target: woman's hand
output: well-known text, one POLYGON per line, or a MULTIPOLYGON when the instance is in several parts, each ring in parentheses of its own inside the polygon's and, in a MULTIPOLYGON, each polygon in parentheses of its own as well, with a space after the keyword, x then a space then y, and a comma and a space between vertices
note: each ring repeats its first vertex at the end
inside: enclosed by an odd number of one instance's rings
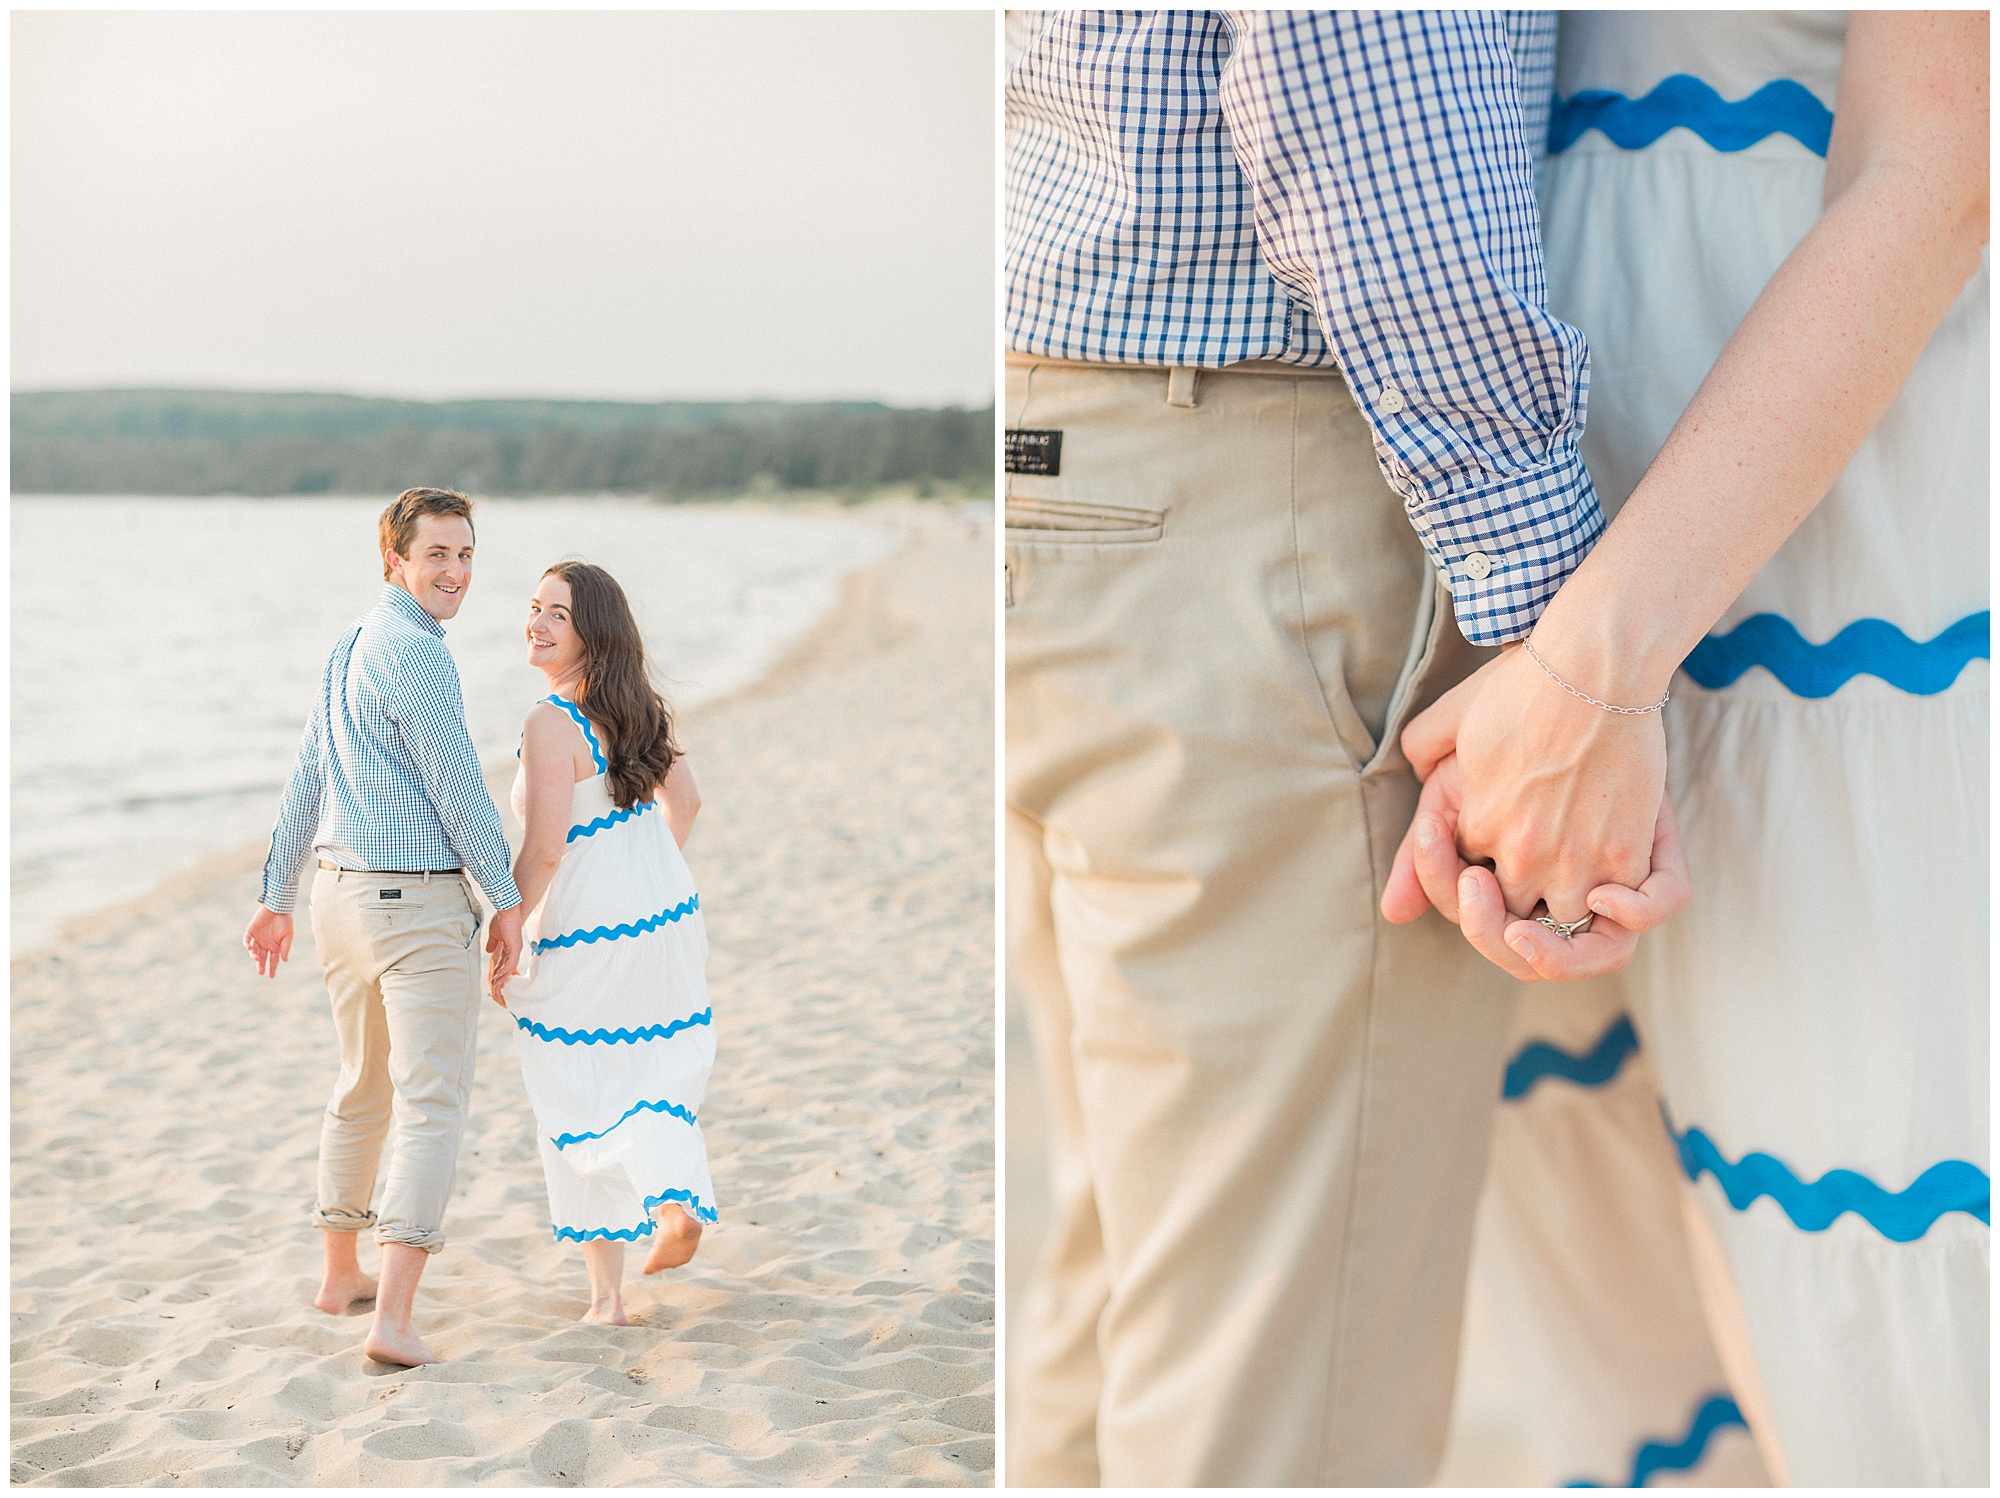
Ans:
POLYGON ((1665 733, 1659 713, 1621 714, 1594 707, 1566 691, 1518 647, 1508 648, 1412 722, 1402 736, 1403 749, 1421 779, 1448 756, 1456 756, 1455 842, 1471 861, 1490 861, 1505 912, 1527 917, 1541 903, 1558 922, 1574 922, 1588 913, 1587 897, 1600 884, 1638 887, 1646 877, 1665 784, 1665 733))
POLYGON ((1475 950, 1521 981, 1575 981, 1617 973, 1630 963, 1640 933, 1661 925, 1686 906, 1690 892, 1687 866, 1670 803, 1662 795, 1656 819, 1649 872, 1637 889, 1610 883, 1589 890, 1585 902, 1594 918, 1590 929, 1566 940, 1532 920, 1511 917, 1492 871, 1465 863, 1455 842, 1460 816, 1460 776, 1455 755, 1433 764, 1410 828, 1399 850, 1381 902, 1385 918, 1396 924, 1412 922, 1432 907, 1458 925, 1475 950))

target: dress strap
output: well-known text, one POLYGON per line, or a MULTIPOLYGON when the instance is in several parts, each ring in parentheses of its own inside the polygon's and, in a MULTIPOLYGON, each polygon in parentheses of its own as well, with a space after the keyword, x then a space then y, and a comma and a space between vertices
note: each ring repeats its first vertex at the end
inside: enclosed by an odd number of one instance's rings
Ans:
POLYGON ((553 694, 542 700, 561 707, 575 722, 581 730, 591 751, 598 774, 608 773, 608 764, 600 748, 597 738, 587 717, 572 703, 559 695, 553 694))

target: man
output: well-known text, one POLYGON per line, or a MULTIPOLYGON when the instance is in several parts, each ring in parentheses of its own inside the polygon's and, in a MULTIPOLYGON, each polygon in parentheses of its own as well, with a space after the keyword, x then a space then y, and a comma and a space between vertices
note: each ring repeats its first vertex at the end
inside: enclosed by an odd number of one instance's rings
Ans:
MULTIPOLYGON (((1056 1218, 1017 1327, 1009 1476, 1016 1484, 1419 1484, 1432 1476, 1446 1436, 1470 1235, 1516 991, 1439 917, 1391 925, 1378 906, 1419 790, 1398 742, 1402 727, 1497 646, 1523 637, 1605 524, 1578 450, 1589 370, 1583 337, 1545 311, 1534 179, 1553 86, 1554 17, 1548 13, 1037 12, 1010 18, 1008 84, 1008 966, 1028 1009, 1052 1123, 1056 1218)), ((1531 827, 1499 829, 1496 858, 1517 889, 1552 888, 1555 874, 1531 827)))
POLYGON ((441 625, 455 616, 469 587, 475 539, 469 499, 453 491, 415 487, 402 493, 379 519, 385 585, 376 606, 335 644, 285 793, 263 873, 263 897, 244 938, 261 974, 274 977, 291 947, 295 893, 308 850, 320 855, 311 915, 341 1048, 341 1072, 322 1124, 315 1222, 323 1229, 324 1277, 315 1305, 332 1315, 373 1296, 377 1305, 363 1351, 376 1361, 413 1366, 438 1361, 411 1326, 415 1291, 429 1255, 438 1252, 474 1070, 479 996, 475 879, 495 909, 486 949, 509 972, 519 954, 522 913, 503 831, 465 725, 459 680, 441 625), (355 1234, 373 1224, 381 1250, 380 1287, 358 1267, 355 1234), (396 1141, 379 1220, 369 1206, 393 1108, 396 1141))

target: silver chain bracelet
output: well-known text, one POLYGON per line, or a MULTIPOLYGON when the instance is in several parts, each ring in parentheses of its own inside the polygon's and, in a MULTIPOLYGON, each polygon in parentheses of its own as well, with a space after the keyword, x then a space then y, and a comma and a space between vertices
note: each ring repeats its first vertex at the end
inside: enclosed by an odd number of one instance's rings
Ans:
POLYGON ((1629 715, 1641 715, 1661 711, 1669 699, 1671 689, 1655 704, 1645 707, 1626 707, 1604 702, 1581 691, 1563 680, 1534 650, 1528 638, 1524 637, 1521 642, 1526 653, 1550 679, 1577 698, 1598 708, 1614 713, 1629 715))

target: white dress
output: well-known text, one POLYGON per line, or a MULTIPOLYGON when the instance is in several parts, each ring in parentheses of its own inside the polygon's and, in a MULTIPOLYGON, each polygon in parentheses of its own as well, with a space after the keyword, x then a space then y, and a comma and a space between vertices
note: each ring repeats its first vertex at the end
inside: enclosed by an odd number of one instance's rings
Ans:
MULTIPOLYGON (((714 1024, 705 986, 706 936, 693 879, 657 801, 621 810, 612 805, 600 744, 587 718, 567 699, 545 698, 571 715, 600 772, 574 785, 566 847, 546 896, 524 922, 524 958, 506 993, 525 1084, 537 1119, 554 1235, 558 1240, 637 1239, 654 1232, 653 1210, 671 1201, 706 1224, 716 1221, 716 1205, 698 1114, 715 1056, 714 1024)), ((511 789, 514 812, 525 826, 525 767, 511 789)))
MULTIPOLYGON (((1541 1376, 1527 1395, 1554 1478, 1626 1484, 1663 1469, 1689 1481, 1763 1415, 1792 1484, 1982 1484, 1987 1480, 1989 1199, 1988 1028, 1988 269, 1982 259, 1894 405, 1828 494, 1675 675, 1666 721, 1670 785, 1692 868, 1692 904, 1642 942, 1630 971, 1569 1001, 1553 986, 1533 993, 1497 1141, 1477 1267, 1541 1376), (1688 1325, 1700 1265, 1713 1347, 1688 1325), (1690 1238, 1674 1233, 1676 1193, 1692 1211, 1690 1238), (1732 1291, 1741 1317, 1716 1314, 1732 1291)), ((1592 364, 1584 453, 1608 507, 1629 494, 1763 285, 1818 218, 1846 21, 1840 13, 1564 13, 1543 207, 1550 307, 1589 336, 1592 364)))

